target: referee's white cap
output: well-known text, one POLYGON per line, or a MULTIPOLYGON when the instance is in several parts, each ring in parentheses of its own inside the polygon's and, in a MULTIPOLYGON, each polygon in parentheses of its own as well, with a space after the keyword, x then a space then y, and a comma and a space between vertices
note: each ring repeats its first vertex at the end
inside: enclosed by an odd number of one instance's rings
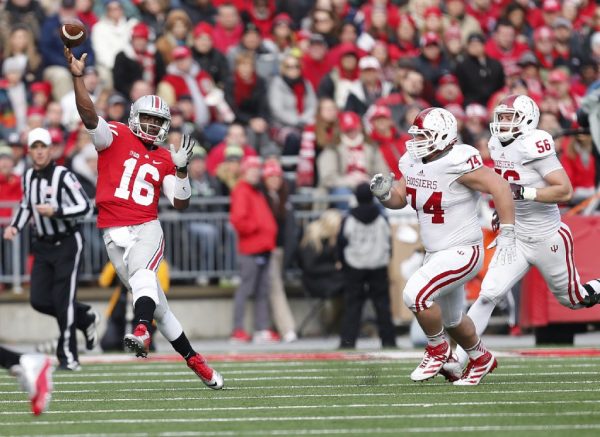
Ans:
POLYGON ((29 132, 28 137, 28 147, 29 147, 36 142, 39 141, 49 147, 52 143, 51 136, 48 130, 41 128, 35 128, 29 132))

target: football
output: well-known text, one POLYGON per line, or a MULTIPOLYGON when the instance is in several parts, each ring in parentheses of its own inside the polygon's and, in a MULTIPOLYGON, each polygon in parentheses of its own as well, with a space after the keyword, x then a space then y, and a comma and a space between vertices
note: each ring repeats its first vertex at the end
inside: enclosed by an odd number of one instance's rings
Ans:
POLYGON ((86 40, 87 36, 87 31, 84 24, 79 20, 73 19, 66 22, 61 26, 60 31, 60 36, 65 46, 69 48, 75 47, 80 45, 86 40))

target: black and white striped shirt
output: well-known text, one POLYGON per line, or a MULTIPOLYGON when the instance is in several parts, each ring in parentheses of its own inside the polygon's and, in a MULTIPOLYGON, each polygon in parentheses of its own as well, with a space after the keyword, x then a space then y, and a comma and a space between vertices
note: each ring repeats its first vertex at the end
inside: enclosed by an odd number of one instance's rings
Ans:
POLYGON ((28 169, 22 178, 23 190, 23 198, 18 211, 11 224, 21 231, 32 216, 37 237, 58 237, 73 234, 78 228, 78 220, 93 210, 90 201, 74 174, 70 172, 67 168, 50 163, 46 168, 40 170, 28 169), (51 217, 45 217, 39 214, 35 207, 40 204, 50 204, 55 208, 55 214, 51 217))

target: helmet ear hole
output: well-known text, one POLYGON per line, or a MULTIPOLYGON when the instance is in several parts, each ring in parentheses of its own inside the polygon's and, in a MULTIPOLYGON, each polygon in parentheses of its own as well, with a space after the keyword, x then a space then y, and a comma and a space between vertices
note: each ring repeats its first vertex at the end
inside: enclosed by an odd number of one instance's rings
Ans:
POLYGON ((448 137, 448 134, 444 134, 441 139, 444 140, 448 137))

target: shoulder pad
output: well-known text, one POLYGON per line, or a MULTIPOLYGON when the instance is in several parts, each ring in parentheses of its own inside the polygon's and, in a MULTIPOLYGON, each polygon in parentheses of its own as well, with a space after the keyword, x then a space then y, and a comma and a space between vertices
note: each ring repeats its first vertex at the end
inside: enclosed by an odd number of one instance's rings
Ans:
POLYGON ((554 141, 551 135, 545 131, 536 129, 519 139, 523 157, 523 163, 531 162, 531 161, 551 156, 556 154, 554 141))
POLYGON ((455 144, 447 157, 449 165, 448 169, 448 173, 453 174, 461 174, 468 173, 483 166, 483 160, 478 150, 471 146, 463 144, 455 144))
POLYGON ((404 175, 406 171, 410 164, 414 164, 415 161, 412 159, 408 153, 405 153, 400 159, 398 163, 398 167, 400 171, 400 173, 404 175))

